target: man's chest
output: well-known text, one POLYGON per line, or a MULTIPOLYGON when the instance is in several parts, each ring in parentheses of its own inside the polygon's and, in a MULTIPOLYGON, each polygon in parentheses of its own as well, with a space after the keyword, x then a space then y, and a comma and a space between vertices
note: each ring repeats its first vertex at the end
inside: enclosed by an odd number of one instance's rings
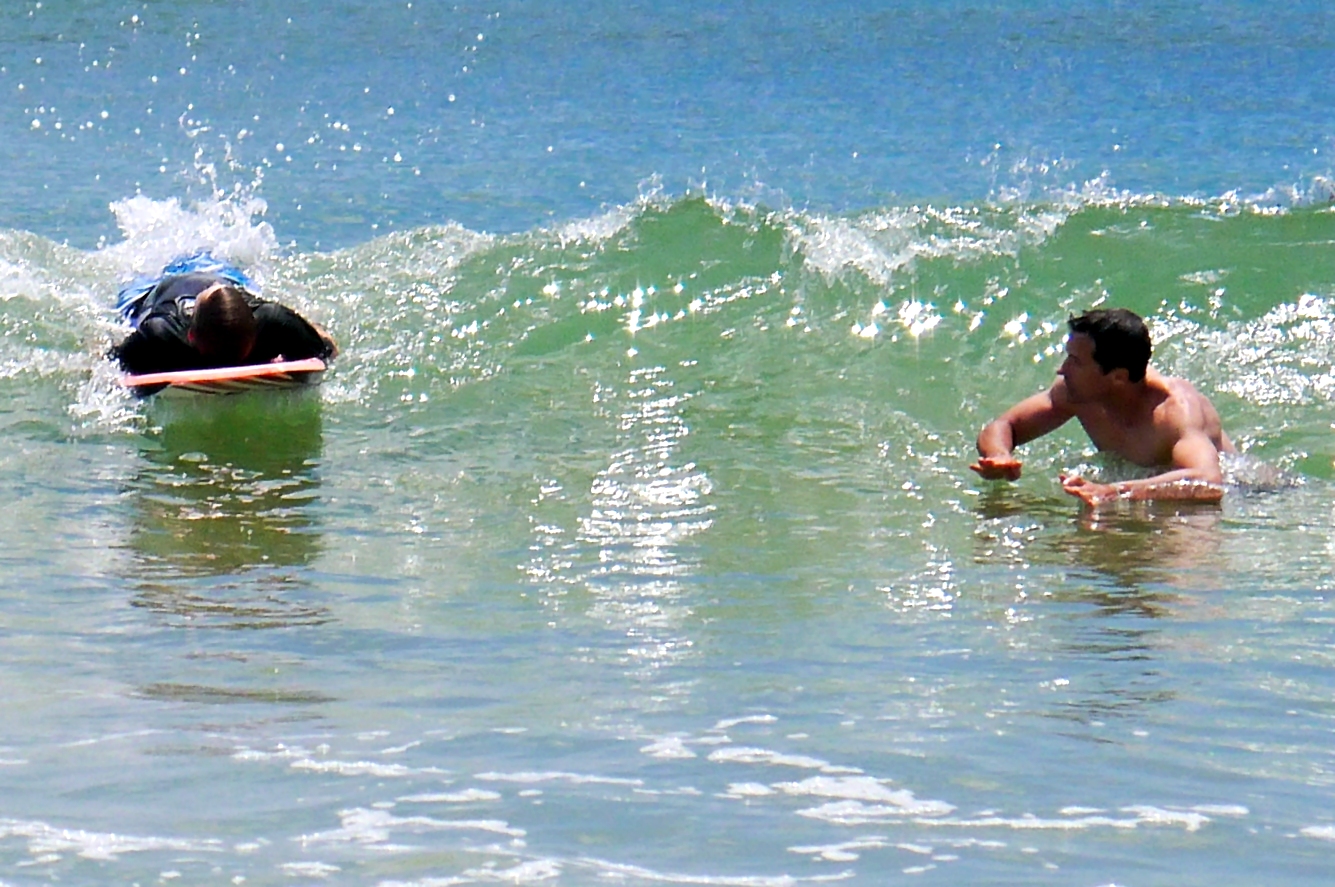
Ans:
POLYGON ((1150 421, 1130 424, 1113 420, 1105 415, 1079 416, 1082 426, 1090 439, 1101 452, 1111 452, 1144 468, 1171 465, 1173 444, 1150 421))

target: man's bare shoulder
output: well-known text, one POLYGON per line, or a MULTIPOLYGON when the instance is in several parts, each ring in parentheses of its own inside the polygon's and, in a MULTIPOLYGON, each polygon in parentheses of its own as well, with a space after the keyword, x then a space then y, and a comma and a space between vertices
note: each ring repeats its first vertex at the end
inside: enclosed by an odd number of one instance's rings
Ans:
POLYGON ((1157 376, 1164 399, 1153 411, 1155 424, 1166 430, 1170 430, 1180 434, 1198 431, 1205 433, 1219 448, 1226 449, 1220 416, 1209 399, 1198 391, 1190 381, 1177 377, 1157 376))
POLYGON ((1155 413, 1190 423, 1203 420, 1205 411, 1210 407, 1209 402, 1194 386, 1191 382, 1183 378, 1157 375, 1151 388, 1158 392, 1162 399, 1155 409, 1155 413))
POLYGON ((1072 403, 1066 383, 1063 378, 1058 377, 1046 393, 1054 409, 1072 416, 1077 412, 1076 405, 1072 403))

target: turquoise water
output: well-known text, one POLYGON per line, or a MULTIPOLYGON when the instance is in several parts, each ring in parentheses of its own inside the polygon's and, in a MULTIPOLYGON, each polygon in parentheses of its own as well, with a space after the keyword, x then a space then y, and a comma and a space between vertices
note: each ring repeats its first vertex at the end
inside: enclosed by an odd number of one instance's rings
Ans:
POLYGON ((1326 884, 1334 840, 1331 662, 1335 358, 1335 223, 1328 192, 1330 18, 1320 7, 963 4, 756 8, 335 6, 44 4, 0 12, 0 183, 0 490, 0 884, 885 884, 1326 884), (1069 469, 1124 476, 1072 427, 1029 445, 1020 483, 987 485, 966 469, 980 425, 1054 376, 1067 314, 1095 304, 1126 305, 1150 317, 1158 365, 1209 394, 1242 450, 1221 507, 1130 503, 1091 517, 1056 482, 1069 469), (102 354, 122 333, 110 304, 118 282, 200 245, 231 257, 338 338, 344 350, 317 392, 141 402, 122 394, 102 354), (253 53, 220 52, 242 31, 253 53))

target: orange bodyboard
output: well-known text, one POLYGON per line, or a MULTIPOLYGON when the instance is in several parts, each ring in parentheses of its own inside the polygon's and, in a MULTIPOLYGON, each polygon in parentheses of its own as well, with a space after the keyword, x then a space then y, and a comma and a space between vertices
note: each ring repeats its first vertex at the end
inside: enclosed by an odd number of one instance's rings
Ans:
POLYGON ((327 367, 324 361, 315 357, 296 361, 284 361, 261 364, 155 373, 122 375, 119 382, 122 386, 141 392, 145 389, 167 389, 209 394, 232 394, 256 390, 298 388, 318 383, 327 367))

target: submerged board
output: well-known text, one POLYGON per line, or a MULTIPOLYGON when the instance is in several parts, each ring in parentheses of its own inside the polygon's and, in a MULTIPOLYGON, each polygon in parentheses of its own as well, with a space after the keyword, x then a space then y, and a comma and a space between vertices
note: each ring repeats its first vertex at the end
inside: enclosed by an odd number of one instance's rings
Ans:
POLYGON ((191 392, 205 394, 233 394, 256 390, 289 389, 310 386, 319 383, 326 368, 325 361, 315 357, 302 360, 276 362, 263 364, 120 376, 121 385, 143 395, 169 391, 191 392))

